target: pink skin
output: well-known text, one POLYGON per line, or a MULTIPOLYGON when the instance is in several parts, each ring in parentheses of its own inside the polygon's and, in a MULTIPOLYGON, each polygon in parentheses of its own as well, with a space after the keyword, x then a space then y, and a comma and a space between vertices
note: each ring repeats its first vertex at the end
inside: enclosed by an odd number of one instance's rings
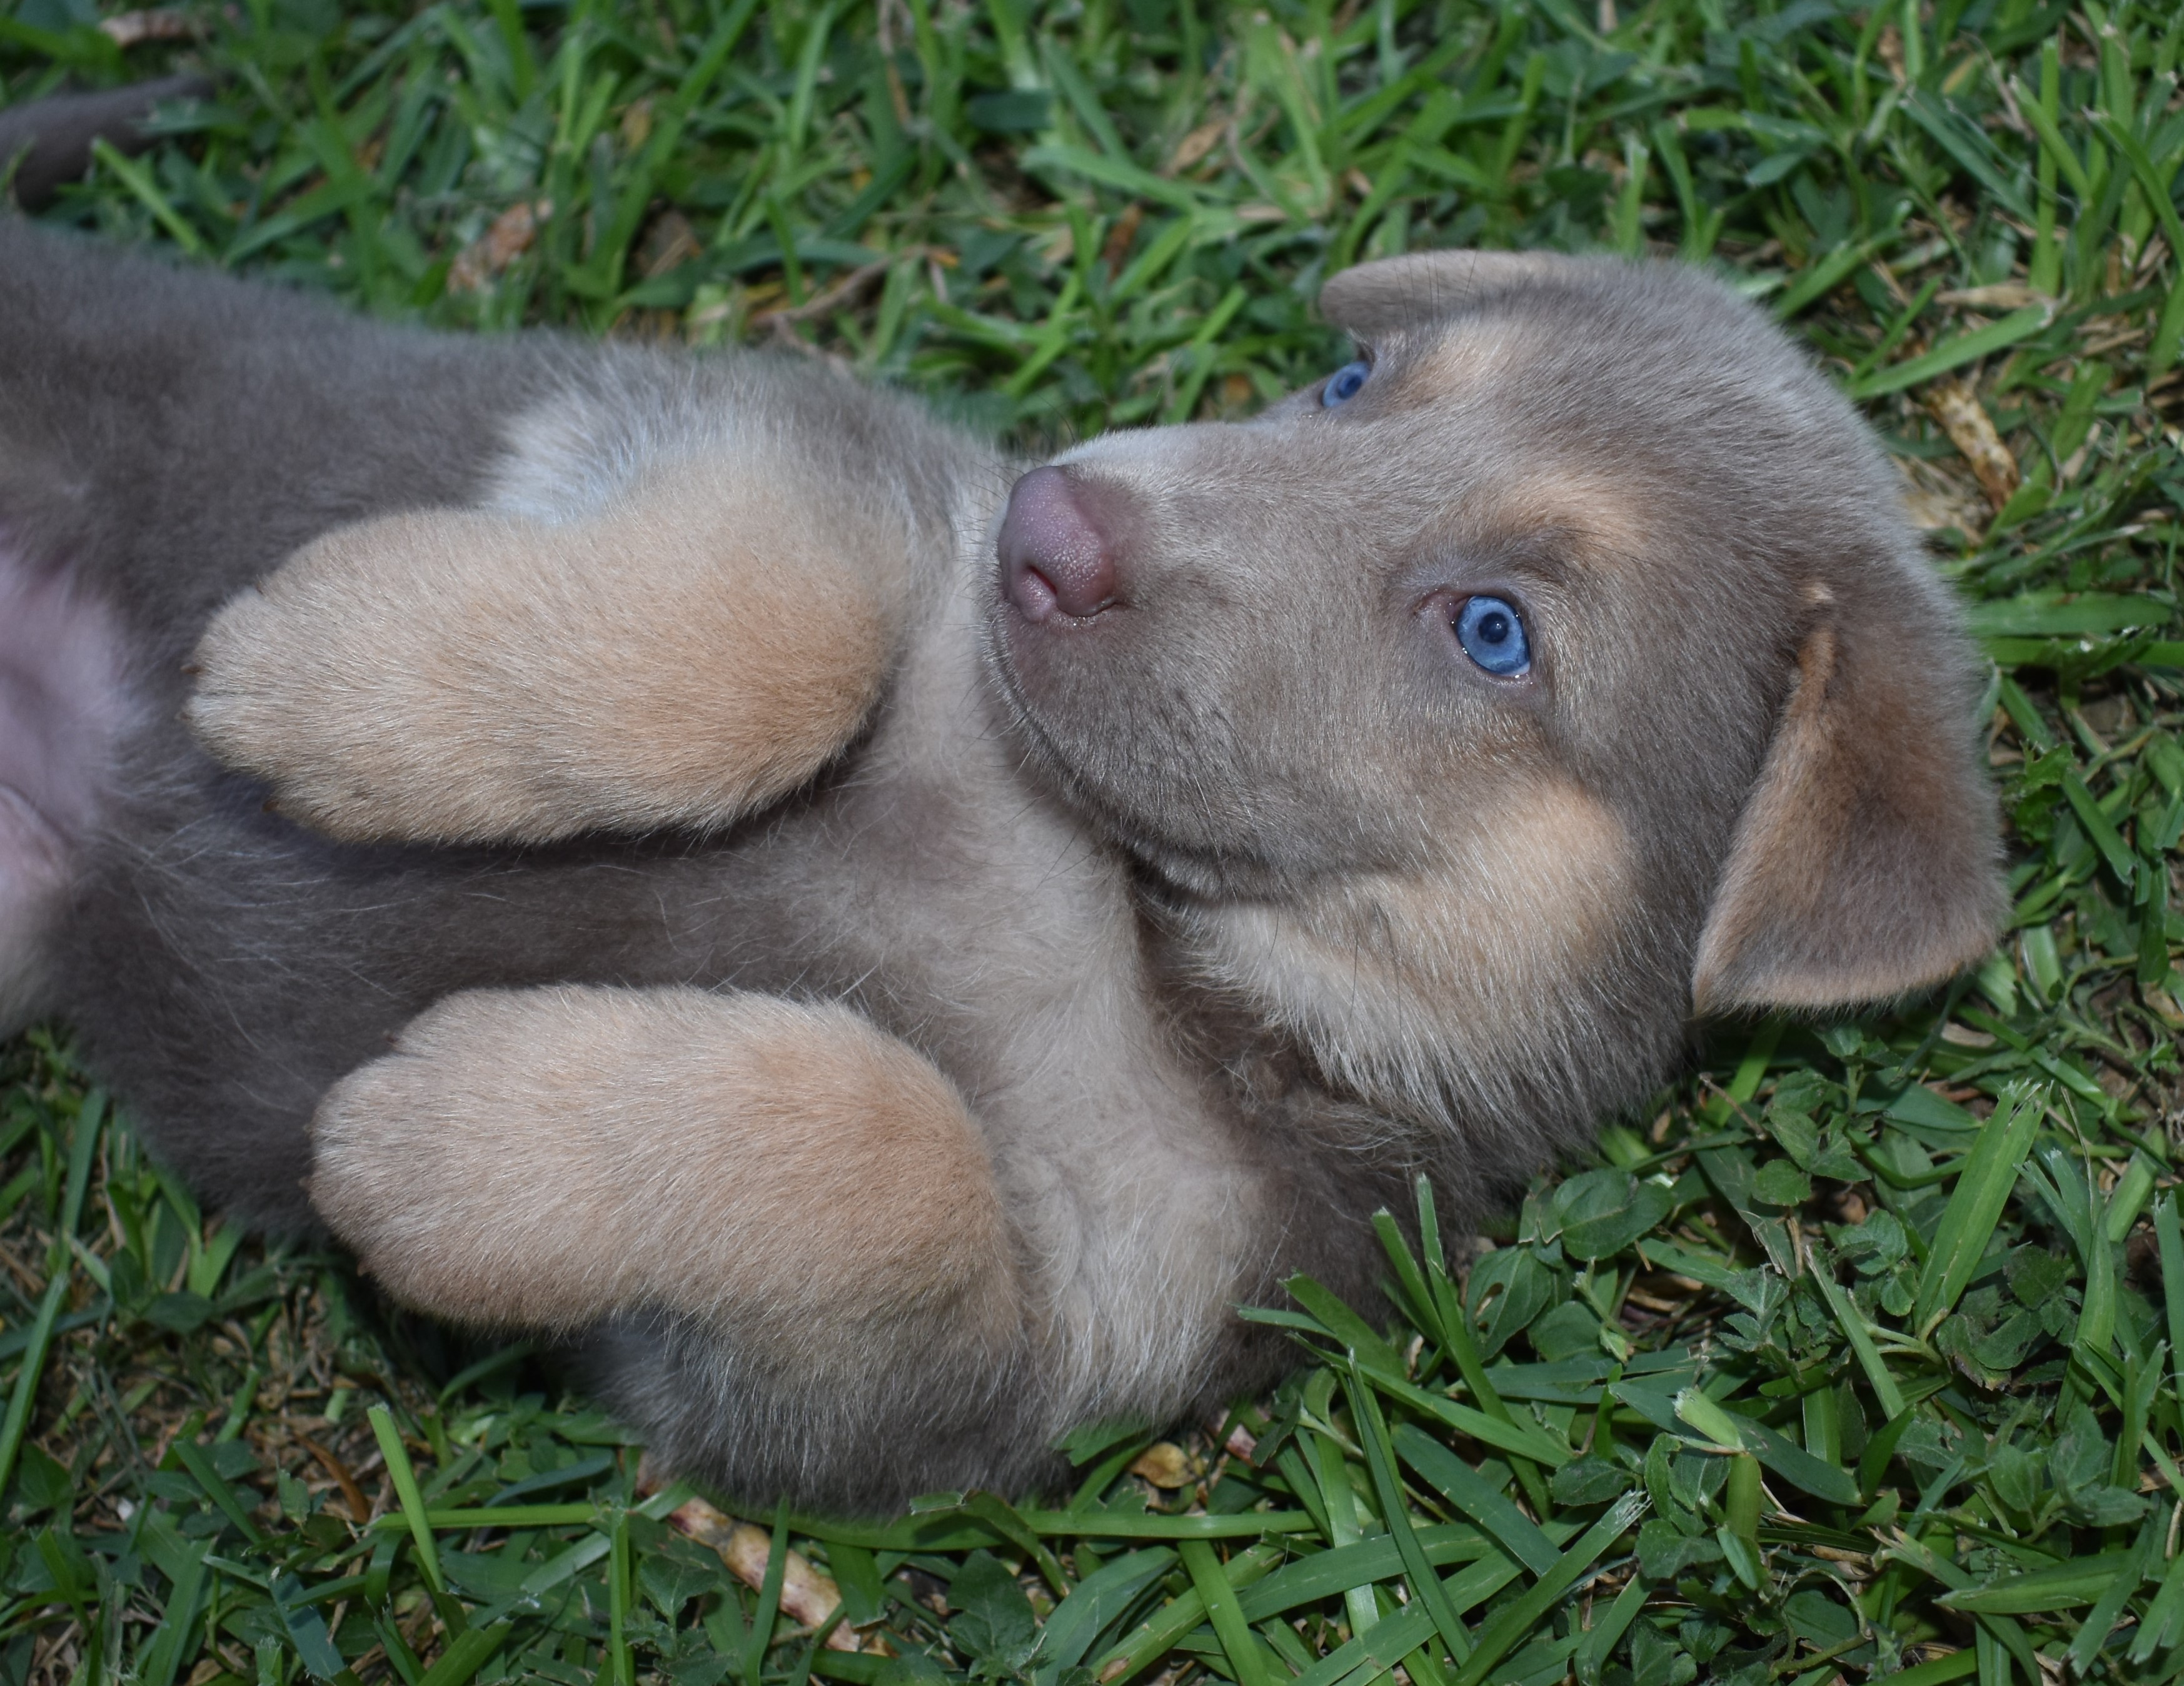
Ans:
POLYGON ((997 543, 1003 589, 1024 621, 1037 624, 1057 616, 1082 621, 1119 606, 1112 544, 1096 523, 1085 501, 1064 470, 1043 466, 1023 475, 1012 490, 997 543))
POLYGON ((75 589, 59 570, 35 565, 0 535, 0 952, 21 937, 36 903, 64 881, 67 845, 92 823, 109 749, 128 713, 116 656, 119 643, 110 611, 75 589))

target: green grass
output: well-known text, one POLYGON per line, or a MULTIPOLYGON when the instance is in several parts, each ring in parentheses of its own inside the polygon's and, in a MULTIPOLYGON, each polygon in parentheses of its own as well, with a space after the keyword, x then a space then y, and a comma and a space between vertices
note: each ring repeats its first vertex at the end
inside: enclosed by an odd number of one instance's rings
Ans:
POLYGON ((1201 0, 635 5, 456 0, 414 11, 286 0, 183 7, 191 37, 117 47, 82 0, 14 0, 0 20, 5 97, 209 64, 225 92, 136 164, 109 162, 47 216, 337 294, 372 312, 492 331, 534 321, 698 343, 790 343, 928 394, 974 423, 1034 444, 1137 422, 1243 413, 1341 356, 1309 309, 1318 281, 1350 260, 1438 244, 1600 247, 1709 262, 1794 326, 1883 431, 1994 662, 1992 753, 2013 827, 2014 930, 1977 977, 1903 1014, 1830 1026, 1721 1026, 1699 1075, 1604 1135, 1598 1164, 1540 1186, 1490 1252, 1390 1247, 1391 1333, 1301 1283, 1281 1320, 1314 1358, 1295 1382, 1167 1446, 1127 1426, 1078 1438, 1078 1490, 1050 1512, 951 1496, 887 1526, 755 1517, 830 1577, 866 1650, 824 1649, 772 1575, 749 1587, 660 1518, 683 1493, 640 1496, 635 1448, 521 1349, 467 1345, 382 1306, 337 1258, 267 1250, 203 1217, 77 1073, 59 1027, 0 1051, 0 1680, 583 1679, 1125 1682, 1370 1686, 1399 1665, 1412 1685, 1738 1683, 2167 1681, 2184 1672, 2184 1253, 2175 849, 2184 823, 2184 631, 2175 599, 2184 470, 2177 449, 2181 12, 2159 5, 1585 0, 1209 7, 1201 0), (2006 451, 1975 482, 1981 416, 2006 451))

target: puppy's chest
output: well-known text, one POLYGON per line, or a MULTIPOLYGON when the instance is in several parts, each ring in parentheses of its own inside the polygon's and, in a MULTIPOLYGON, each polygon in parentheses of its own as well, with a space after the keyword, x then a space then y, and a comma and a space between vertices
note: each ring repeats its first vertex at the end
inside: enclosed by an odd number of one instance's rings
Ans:
POLYGON ((769 826, 749 859, 766 898, 796 928, 791 947, 808 986, 853 996, 889 1027, 934 1054, 968 1088, 991 1097, 1022 1082, 1024 1069, 1091 1065, 1126 1072, 1158 1061, 1161 1041, 1146 996, 1127 863, 1022 772, 1020 754, 986 690, 968 594, 960 589, 915 633, 872 729, 817 792, 769 826), (1022 1057, 1028 1040, 1043 1049, 1034 1062, 1022 1057))

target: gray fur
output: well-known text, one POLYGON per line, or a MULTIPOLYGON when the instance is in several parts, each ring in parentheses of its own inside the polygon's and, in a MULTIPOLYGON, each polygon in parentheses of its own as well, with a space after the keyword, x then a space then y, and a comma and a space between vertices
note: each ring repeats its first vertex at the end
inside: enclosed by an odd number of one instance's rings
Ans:
POLYGON ((155 139, 145 122, 159 103, 204 98, 214 92, 214 84, 204 75, 187 73, 112 89, 56 95, 0 113, 0 174, 17 204, 29 210, 48 203, 64 185, 83 176, 92 163, 94 142, 103 140, 125 155, 144 151, 155 139))
MULTIPOLYGON (((0 727, 72 744, 86 801, 40 809, 65 852, 62 888, 25 891, 0 980, 74 1024, 162 1153, 211 1200, 276 1229, 307 1227, 308 1121, 320 1096, 432 1002, 476 985, 697 983, 846 1002, 938 1064, 981 1122, 1034 1293, 1011 1354, 974 1371, 900 1364, 815 1376, 639 1305, 578 1343, 593 1383, 664 1456, 746 1495, 869 1508, 939 1487, 1050 1483, 1054 1434, 1090 1416, 1201 1410, 1278 1374, 1285 1352, 1228 1314, 1301 1269, 1358 1298, 1379 1274, 1368 1216, 1423 1168, 1460 1224, 1674 1074, 1687 1049, 1694 963, 1826 589, 1845 650, 1909 653, 1903 730, 1939 745, 1906 773, 1942 821, 1884 831, 1857 867, 1876 913, 1840 941, 1892 988, 1936 973, 1917 939, 1937 923, 1992 929, 1994 815, 1973 767, 1971 662, 1953 611, 1896 512, 1890 472, 1853 413, 1760 316, 1693 272, 1599 261, 1384 268, 1329 295, 1377 360, 1366 393, 1338 412, 1306 391, 1252 423, 1111 435, 1061 460, 1116 513, 1128 607, 1047 637, 1014 621, 994 584, 993 539, 1014 467, 899 401, 814 371, 743 357, 696 364, 538 338, 458 342, 373 326, 291 299, 0 223, 0 592, 63 580, 116 676, 100 696, 17 705, 0 727), (896 671, 870 731, 806 792, 717 836, 602 840, 523 851, 333 846, 264 811, 265 791, 213 767, 176 722, 185 654, 218 602, 331 527, 394 509, 494 501, 532 509, 717 426, 748 416, 896 488, 927 536, 896 671), (1529 591, 1540 667, 1523 694, 1483 686, 1418 603, 1487 586, 1529 591), (1604 905, 1584 905, 1554 859, 1495 855, 1507 829, 1576 813, 1625 840, 1604 905)), ((1844 774, 1845 800, 1886 819, 1886 768, 1844 774)), ((1796 934, 1766 933, 1775 971, 1802 963, 1796 934)), ((33 665, 0 628, 0 675, 33 665)))

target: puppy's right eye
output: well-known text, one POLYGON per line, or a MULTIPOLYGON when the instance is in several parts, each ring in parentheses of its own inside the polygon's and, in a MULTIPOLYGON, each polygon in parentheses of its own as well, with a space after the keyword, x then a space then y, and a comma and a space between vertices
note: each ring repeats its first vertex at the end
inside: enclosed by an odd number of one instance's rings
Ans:
POLYGON ((1475 664, 1487 673, 1501 678, 1516 678, 1530 669, 1529 642, 1519 611, 1505 599, 1481 594, 1467 599, 1457 613, 1453 625, 1459 645, 1475 664))
POLYGON ((1370 363, 1361 360, 1345 366, 1329 377, 1323 390, 1322 400, 1323 407, 1334 408, 1353 398, 1366 382, 1371 370, 1370 363))

